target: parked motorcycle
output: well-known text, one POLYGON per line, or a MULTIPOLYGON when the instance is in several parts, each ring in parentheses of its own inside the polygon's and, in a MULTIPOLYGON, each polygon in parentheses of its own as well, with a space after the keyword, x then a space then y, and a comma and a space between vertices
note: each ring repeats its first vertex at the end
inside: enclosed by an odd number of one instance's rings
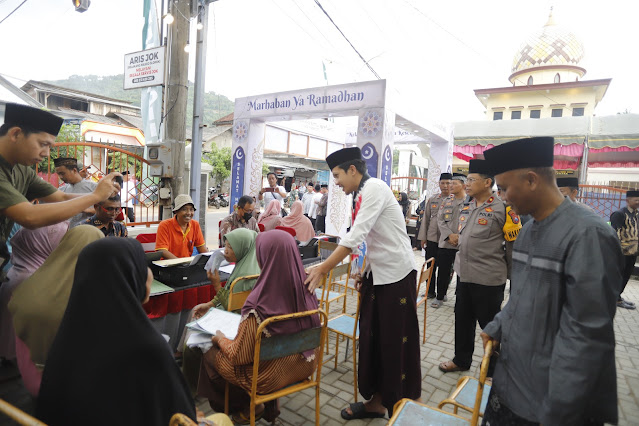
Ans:
POLYGON ((219 209, 221 205, 220 200, 218 196, 218 189, 214 187, 210 187, 208 191, 208 205, 216 208, 219 209))
POLYGON ((229 194, 219 194, 218 197, 218 201, 220 206, 223 207, 228 207, 230 204, 229 198, 229 194))

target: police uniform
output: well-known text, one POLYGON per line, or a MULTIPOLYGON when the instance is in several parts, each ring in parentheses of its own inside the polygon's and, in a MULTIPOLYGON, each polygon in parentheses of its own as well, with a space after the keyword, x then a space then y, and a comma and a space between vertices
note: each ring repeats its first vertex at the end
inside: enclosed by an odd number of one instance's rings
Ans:
MULTIPOLYGON (((470 369, 474 348, 476 324, 478 321, 481 328, 485 327, 500 310, 503 301, 507 272, 504 244, 504 235, 503 230, 506 219, 506 207, 503 201, 493 194, 479 206, 474 198, 467 199, 461 207, 458 228, 460 234, 459 245, 454 268, 458 277, 455 310, 455 355, 453 362, 462 370, 470 369)), ((469 173, 485 173, 482 168, 484 160, 470 160, 469 173)))
MULTIPOLYGON (((442 202, 446 198, 440 193, 429 198, 425 203, 417 239, 420 241, 426 241, 425 259, 435 258, 435 263, 432 278, 434 282, 438 273, 438 262, 439 228, 437 222, 437 215, 442 202)), ((430 298, 435 298, 435 286, 431 285, 428 291, 430 298)), ((440 176, 440 180, 445 179, 452 179, 452 174, 443 172, 440 176)))
MULTIPOLYGON (((437 221, 440 236, 438 244, 438 251, 439 273, 436 286, 436 296, 437 300, 444 300, 452 275, 452 269, 458 247, 449 243, 449 236, 452 234, 458 234, 458 229, 461 205, 465 202, 465 198, 457 199, 452 193, 451 196, 444 200, 438 214, 437 221)), ((464 180, 463 175, 453 176, 453 180, 464 180)))

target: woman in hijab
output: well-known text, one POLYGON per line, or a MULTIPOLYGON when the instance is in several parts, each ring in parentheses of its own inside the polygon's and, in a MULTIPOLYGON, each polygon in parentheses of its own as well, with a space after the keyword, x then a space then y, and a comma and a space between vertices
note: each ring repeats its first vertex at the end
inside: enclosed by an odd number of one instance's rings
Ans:
MULTIPOLYGON (((224 393, 226 381, 230 383, 231 394, 229 398, 231 411, 237 413, 234 421, 242 422, 248 419, 250 397, 247 393, 251 389, 255 336, 259 324, 269 317, 317 309, 318 305, 316 297, 308 292, 304 284, 306 276, 295 241, 291 235, 280 230, 257 235, 256 244, 257 259, 261 267, 261 275, 241 311, 242 317, 236 338, 232 341, 219 332, 212 340, 213 348, 204 354, 199 385, 199 394, 208 398, 211 406, 215 411, 222 411, 224 406, 224 393)), ((257 387, 257 393, 268 393, 309 377, 316 367, 316 350, 312 350, 261 363, 257 387)), ((319 317, 305 317, 297 321, 284 321, 266 327, 265 338, 280 334, 291 334, 320 325, 319 317)), ((257 416, 264 414, 266 421, 273 421, 278 413, 275 401, 267 406, 266 412, 258 407, 257 416)))
POLYGON ((16 339, 11 315, 8 308, 8 304, 15 289, 41 266, 54 249, 60 242, 69 227, 69 222, 65 221, 54 225, 47 226, 33 230, 22 228, 11 238, 12 249, 11 260, 12 266, 7 275, 7 281, 0 285, 0 357, 11 360, 16 358, 15 341, 16 339))
POLYGON ((281 204, 279 200, 272 200, 268 205, 265 210, 260 216, 258 220, 258 224, 262 224, 266 231, 272 230, 279 226, 281 221, 281 204))
POLYGON ((312 222, 307 217, 303 215, 304 206, 301 201, 297 201, 292 204, 290 216, 289 215, 281 220, 281 226, 292 227, 296 232, 296 236, 299 241, 304 242, 308 241, 315 236, 315 233, 312 222))
POLYGON ((405 192, 401 192, 398 201, 402 209, 403 214, 406 219, 410 209, 410 202, 408 198, 408 196, 405 192))
POLYGON ((75 270, 73 285, 67 308, 50 351, 36 408, 36 416, 48 425, 168 425, 172 414, 182 413, 196 421, 195 406, 184 380, 163 337, 156 331, 142 308, 142 304, 148 301, 153 278, 140 243, 134 239, 122 238, 106 238, 89 245, 81 251, 75 270))
MULTIPOLYGON (((32 395, 37 395, 40 384, 41 373, 48 355, 50 346, 54 339, 66 308, 73 283, 74 273, 79 252, 90 243, 104 237, 101 231, 91 225, 80 225, 68 231, 55 249, 38 270, 15 289, 8 308, 13 316, 14 327, 16 334, 16 352, 19 369, 26 387, 32 395)), ((108 257, 105 252, 104 257, 108 257)))

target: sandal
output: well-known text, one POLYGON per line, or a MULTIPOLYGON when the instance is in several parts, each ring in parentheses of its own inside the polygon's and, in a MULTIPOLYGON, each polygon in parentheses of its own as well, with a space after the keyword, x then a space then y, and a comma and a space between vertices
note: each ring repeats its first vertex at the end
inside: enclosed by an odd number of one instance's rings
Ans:
POLYGON ((356 403, 350 404, 351 414, 348 413, 347 409, 343 409, 341 412, 341 417, 346 420, 360 419, 371 418, 381 418, 385 417, 385 414, 374 412, 367 411, 363 402, 356 403))
MULTIPOLYGON (((243 425, 250 424, 250 413, 247 417, 243 412, 239 412, 231 416, 231 421, 232 419, 233 423, 243 425)), ((264 413, 264 409, 261 413, 256 413, 255 418, 256 422, 261 419, 264 413)))
POLYGON ((470 369, 468 368, 464 369, 458 366, 451 361, 447 361, 439 364, 439 370, 445 373, 452 372, 467 371, 470 369))

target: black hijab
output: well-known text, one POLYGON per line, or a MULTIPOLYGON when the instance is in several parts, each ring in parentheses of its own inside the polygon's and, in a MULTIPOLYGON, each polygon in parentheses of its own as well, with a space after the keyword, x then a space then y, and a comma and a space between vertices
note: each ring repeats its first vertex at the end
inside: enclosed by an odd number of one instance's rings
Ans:
POLYGON ((171 416, 179 411, 196 421, 195 406, 187 386, 165 340, 152 326, 141 305, 146 295, 147 268, 143 248, 137 240, 125 238, 104 238, 88 245, 79 255, 68 305, 47 359, 36 409, 36 416, 49 425, 113 425, 117 424, 152 425, 168 425, 171 416))

